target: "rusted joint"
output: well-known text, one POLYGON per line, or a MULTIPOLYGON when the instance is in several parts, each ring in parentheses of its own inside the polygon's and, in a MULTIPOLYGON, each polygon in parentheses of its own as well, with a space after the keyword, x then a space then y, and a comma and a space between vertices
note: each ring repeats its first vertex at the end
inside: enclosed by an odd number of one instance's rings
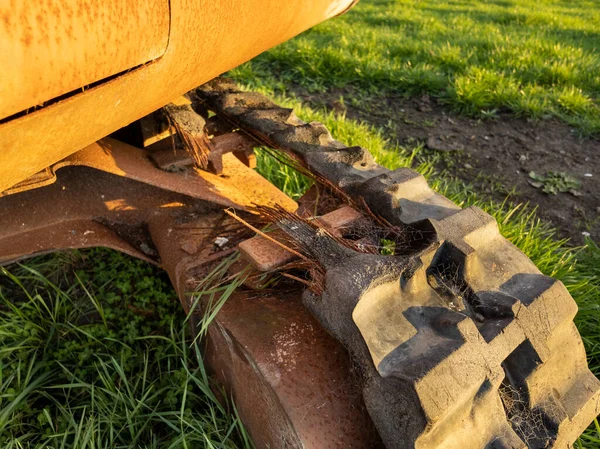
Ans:
POLYGON ((223 174, 223 163, 222 159, 224 154, 231 152, 243 163, 250 168, 256 168, 256 158, 254 154, 254 150, 255 142, 248 137, 241 133, 228 133, 222 135, 216 136, 211 139, 212 145, 212 149, 208 157, 208 166, 209 170, 216 174, 223 174))
MULTIPOLYGON (((256 167, 256 158, 253 151, 255 144, 253 140, 240 133, 230 133, 210 138, 211 150, 208 156, 208 162, 207 167, 208 171, 219 175, 223 174, 223 155, 229 153, 233 153, 233 155, 248 167, 252 169, 256 167)), ((152 153, 151 157, 158 167, 163 170, 173 172, 182 171, 195 164, 192 156, 188 151, 176 149, 172 150, 163 150, 152 153)))

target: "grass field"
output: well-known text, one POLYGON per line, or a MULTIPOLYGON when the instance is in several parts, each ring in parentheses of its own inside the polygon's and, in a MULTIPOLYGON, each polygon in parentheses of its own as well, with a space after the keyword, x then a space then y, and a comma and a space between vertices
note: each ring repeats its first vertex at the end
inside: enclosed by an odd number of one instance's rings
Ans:
MULTIPOLYGON (((451 108, 479 115, 493 115, 494 109, 509 108, 516 113, 540 117, 553 114, 576 125, 582 133, 600 131, 597 100, 600 89, 599 53, 600 2, 464 1, 443 2, 363 0, 351 13, 323 25, 231 72, 243 84, 278 97, 279 101, 296 108, 301 118, 325 122, 336 138, 348 144, 369 147, 379 162, 389 167, 411 166, 427 176, 434 187, 462 206, 477 204, 498 218, 503 234, 524 251, 544 273, 562 279, 580 307, 576 322, 584 340, 593 373, 600 376, 600 249, 590 240, 586 248, 574 249, 559 239, 524 206, 493 203, 452 177, 432 173, 436 157, 421 147, 401 148, 386 142, 380 131, 327 111, 309 109, 287 93, 296 85, 315 91, 353 86, 354 94, 348 103, 397 91, 412 95, 427 92, 440 98, 451 108)), ((37 258, 24 265, 7 267, 0 278, 0 446, 12 448, 217 448, 252 447, 232 407, 221 407, 209 389, 201 358, 190 346, 184 318, 164 272, 108 250, 88 250, 37 258)), ((299 195, 308 184, 297 174, 262 157, 258 168, 293 197, 299 195)), ((594 423, 575 447, 600 448, 600 431, 594 423)))
POLYGON ((580 1, 556 0, 458 0, 446 1, 424 0, 363 0, 348 14, 325 23, 262 55, 233 72, 238 79, 259 84, 265 83, 284 92, 294 83, 314 91, 351 86, 356 89, 346 101, 361 101, 361 95, 376 96, 392 91, 411 95, 428 94, 437 97, 451 108, 465 113, 492 116, 499 110, 508 109, 519 115, 541 118, 556 116, 574 125, 584 134, 600 133, 600 2, 596 0, 580 1))

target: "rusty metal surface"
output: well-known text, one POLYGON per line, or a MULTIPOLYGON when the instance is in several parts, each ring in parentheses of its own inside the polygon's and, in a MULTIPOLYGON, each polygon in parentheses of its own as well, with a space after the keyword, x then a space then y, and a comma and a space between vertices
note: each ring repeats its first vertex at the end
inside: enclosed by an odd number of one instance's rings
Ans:
POLYGON ((170 213, 181 208, 203 210, 215 207, 202 201, 89 168, 75 167, 62 169, 58 180, 49 186, 0 198, 0 251, 0 263, 7 263, 34 255, 63 249, 96 246, 105 246, 117 249, 143 259, 156 261, 156 254, 152 255, 151 244, 143 239, 143 225, 156 215, 162 213, 170 213))
POLYGON ((250 431, 252 439, 258 449, 304 448, 309 449, 374 449, 383 447, 364 408, 360 390, 347 353, 340 344, 327 334, 301 304, 300 293, 251 294, 239 292, 228 299, 210 328, 207 344, 207 360, 220 383, 227 385, 234 399, 241 418, 250 431))
POLYGON ((33 189, 42 187, 48 185, 52 183, 56 180, 56 176, 52 167, 48 167, 43 170, 20 182, 8 189, 3 192, 0 192, 0 197, 33 189))
POLYGON ((214 240, 231 225, 234 220, 220 210, 212 210, 202 214, 164 214, 154 217, 148 224, 148 231, 157 250, 160 255, 163 268, 167 271, 171 281, 177 292, 181 303, 186 313, 188 313, 193 303, 191 295, 195 290, 199 281, 207 274, 204 270, 210 263, 232 253, 236 242, 228 248, 222 248, 214 245, 214 240))
POLYGON ((150 156, 156 165, 162 170, 170 172, 175 172, 182 171, 193 165, 194 161, 190 154, 186 150, 174 149, 165 149, 152 152, 150 156))
MULTIPOLYGON (((0 192, 8 188, 118 129, 156 110, 192 88, 201 84, 336 14, 340 13, 351 4, 351 0, 296 0, 292 1, 270 0, 224 0, 208 2, 197 0, 170 0, 170 27, 167 49, 160 58, 113 79, 48 106, 0 125, 0 192)), ((114 46, 105 50, 112 58, 123 45, 142 46, 142 34, 133 34, 120 47, 114 46)), ((137 25, 152 29, 147 22, 133 16, 137 25)), ((59 76, 56 68, 47 72, 55 79, 59 76)), ((84 63, 94 67, 97 62, 92 58, 84 63)), ((53 17, 53 11, 44 12, 44 17, 53 17)), ((8 20, 19 20, 9 12, 8 20)), ((3 67, 17 62, 9 59, 3 67)), ((113 33, 117 32, 114 26, 106 31, 113 33)), ((36 24, 31 23, 32 28, 43 29, 36 24)), ((10 42, 19 36, 9 36, 10 42)), ((68 22, 63 30, 69 31, 68 22)), ((142 9, 142 3, 136 3, 142 9)), ((31 53, 34 58, 39 55, 31 53)))
POLYGON ((44 102, 160 57, 166 50, 169 37, 169 0, 107 0, 92 2, 83 2, 79 0, 45 0, 41 1, 0 1, 0 62, 3 74, 0 78, 0 119, 30 108, 40 105, 44 102))
MULTIPOLYGON (((258 448, 287 449, 362 449, 383 447, 366 412, 346 350, 320 327, 300 303, 298 294, 248 296, 241 292, 234 295, 219 313, 210 328, 207 343, 207 361, 216 377, 235 398, 238 411, 258 448)), ((48 186, 0 198, 0 208, 11 213, 0 215, 0 264, 8 263, 30 255, 70 248, 106 246, 158 264, 166 269, 179 294, 184 309, 189 310, 192 299, 189 294, 211 263, 231 253, 236 242, 228 249, 213 245, 215 236, 237 223, 213 204, 120 176, 87 167, 76 166, 60 169, 57 181, 48 186)))
MULTIPOLYGON (((320 327, 300 303, 298 294, 248 296, 240 291, 229 299, 210 327, 207 342, 207 360, 216 378, 235 398, 238 411, 258 448, 287 449, 362 449, 383 447, 364 406, 346 350, 320 327)), ((213 244, 215 236, 238 223, 211 203, 93 168, 76 166, 60 169, 56 182, 47 186, 0 198, 0 209, 11 212, 0 215, 0 265, 29 256, 69 248, 106 246, 158 264, 166 269, 179 294, 184 310, 189 310, 192 299, 190 293, 212 263, 232 253, 236 242, 226 249, 213 244)))
POLYGON ((256 158, 254 154, 254 147, 257 146, 256 142, 246 136, 242 133, 228 133, 222 135, 216 136, 211 139, 212 149, 208 156, 209 162, 209 170, 216 174, 220 174, 224 173, 223 156, 228 153, 232 153, 245 165, 250 168, 256 168, 256 158))
POLYGON ((218 175, 224 174, 223 156, 228 153, 232 153, 245 165, 252 169, 256 168, 256 158, 254 154, 254 147, 261 145, 242 132, 231 132, 215 133, 219 128, 215 129, 213 120, 208 132, 206 118, 194 110, 189 99, 181 96, 177 104, 171 103, 160 110, 141 119, 140 123, 143 139, 143 146, 150 152, 152 158, 159 168, 168 171, 180 171, 192 165, 218 175))
MULTIPOLYGON (((378 449, 383 447, 364 406, 357 380, 360 373, 355 373, 348 355, 342 346, 322 329, 300 302, 300 292, 238 291, 228 298, 210 325, 205 343, 205 359, 216 380, 235 401, 236 408, 256 447, 260 449, 378 449)), ((237 222, 226 214, 215 212, 199 216, 182 216, 164 215, 151 221, 148 229, 184 308, 188 312, 195 299, 191 295, 198 283, 212 268, 211 263, 228 254, 227 250, 217 248, 211 243, 219 229, 226 229, 237 222)), ((205 297, 200 306, 207 307, 208 301, 205 297)))
MULTIPOLYGON (((134 257, 156 264, 156 260, 126 240, 122 239, 112 230, 88 217, 87 219, 68 219, 23 232, 6 237, 5 233, 0 233, 0 264, 6 264, 18 261, 24 258, 69 249, 73 249, 97 247, 104 247, 116 250, 134 257)), ((26 226, 33 227, 31 223, 27 223, 26 226)))
MULTIPOLYGON (((205 343, 205 359, 216 380, 235 401, 236 408, 256 447, 260 449, 379 449, 383 447, 364 406, 351 361, 343 347, 323 330, 300 303, 300 292, 258 292, 238 291, 229 297, 210 325, 205 343)), ((211 269, 213 263, 231 252, 213 245, 215 234, 237 222, 225 214, 213 211, 200 216, 163 215, 150 221, 148 230, 184 308, 188 312, 195 299, 191 295, 198 283, 211 269)), ((200 304, 205 308, 208 302, 204 301, 200 304)))
POLYGON ((350 227, 359 220, 363 219, 363 215, 361 213, 346 205, 343 206, 331 212, 316 218, 316 221, 335 235, 342 236, 344 231, 350 227))
MULTIPOLYGON (((52 166, 53 180, 57 179, 55 172, 63 167, 74 166, 85 166, 142 182, 174 192, 205 200, 228 207, 244 208, 257 204, 278 204, 290 210, 296 210, 297 204, 257 173, 247 167, 232 154, 223 155, 223 165, 228 177, 223 177, 190 167, 185 172, 173 173, 159 169, 150 159, 145 151, 113 139, 108 138, 91 145, 52 166)), ((4 194, 11 194, 48 184, 48 180, 44 178, 40 184, 30 184, 19 189, 10 190, 4 194)))
POLYGON ((282 240, 286 235, 282 232, 277 230, 267 234, 271 238, 276 241, 270 240, 262 236, 258 235, 239 244, 240 253, 242 258, 253 265, 258 271, 265 272, 269 272, 295 260, 297 256, 292 253, 276 242, 282 240))
MULTIPOLYGON (((256 143, 247 137, 240 133, 229 133, 213 137, 210 141, 211 143, 210 152, 208 155, 208 163, 207 170, 214 174, 220 175, 224 173, 223 156, 228 153, 232 153, 237 158, 246 166, 253 169, 256 168, 256 158, 253 150, 256 143)), ((167 171, 180 171, 194 164, 194 160, 188 151, 177 149, 164 149, 152 152, 151 157, 158 167, 167 171)))
POLYGON ((228 176, 219 176, 190 167, 181 172, 173 173, 158 169, 145 151, 112 139, 107 139, 89 146, 53 166, 48 172, 0 198, 0 262, 6 262, 39 253, 66 248, 85 247, 103 244, 147 260, 155 258, 137 245, 133 245, 120 235, 115 235, 114 229, 98 230, 108 222, 116 223, 120 226, 139 227, 164 214, 170 215, 179 208, 188 210, 191 206, 212 209, 222 206, 241 209, 258 204, 279 204, 291 210, 297 209, 297 204, 255 172, 245 166, 231 154, 224 155, 223 160, 228 176))

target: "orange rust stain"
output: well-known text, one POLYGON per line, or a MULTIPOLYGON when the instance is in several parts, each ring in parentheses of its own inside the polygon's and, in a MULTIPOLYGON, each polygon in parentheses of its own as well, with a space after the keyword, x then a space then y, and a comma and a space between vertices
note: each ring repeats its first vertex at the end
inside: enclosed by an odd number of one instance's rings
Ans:
POLYGON ((11 19, 10 13, 8 11, 4 11, 6 12, 2 13, 2 19, 4 23, 6 28, 9 29, 10 25, 11 19))
POLYGON ((68 18, 71 19, 73 16, 73 11, 68 3, 65 3, 63 6, 63 10, 68 18))
POLYGON ((21 37, 21 42, 27 47, 31 45, 32 39, 31 33, 27 32, 21 37))
POLYGON ((170 202, 172 203, 167 203, 160 206, 158 207, 163 208, 173 208, 186 206, 183 203, 179 202, 170 202))

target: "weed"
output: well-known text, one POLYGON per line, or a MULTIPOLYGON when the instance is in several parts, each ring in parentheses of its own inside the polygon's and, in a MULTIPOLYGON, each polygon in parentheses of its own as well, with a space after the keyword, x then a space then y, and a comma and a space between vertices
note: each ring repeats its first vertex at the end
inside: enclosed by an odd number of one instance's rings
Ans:
POLYGON ((576 196, 581 194, 576 190, 580 188, 582 183, 567 173, 550 171, 545 175, 536 174, 533 170, 529 174, 530 179, 529 184, 537 188, 542 188, 544 193, 555 195, 560 192, 563 193, 568 192, 576 196))
POLYGON ((379 253, 382 255, 394 255, 395 253, 395 242, 392 240, 386 239, 382 239, 380 240, 380 244, 379 253))
POLYGON ((480 115, 484 118, 488 119, 497 117, 498 111, 497 109, 493 109, 485 110, 487 109, 483 109, 480 111, 480 115))

